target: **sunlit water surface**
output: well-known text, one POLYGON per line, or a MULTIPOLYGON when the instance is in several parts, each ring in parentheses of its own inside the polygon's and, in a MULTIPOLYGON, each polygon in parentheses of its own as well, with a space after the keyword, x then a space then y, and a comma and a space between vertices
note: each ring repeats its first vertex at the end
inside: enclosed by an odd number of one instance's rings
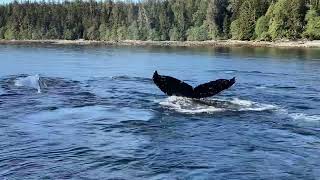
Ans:
POLYGON ((319 179, 320 175, 320 49, 301 50, 297 49, 247 48, 215 48, 207 49, 103 47, 63 46, 8 46, 0 45, 0 179, 7 179, 198 179, 319 179), (161 74, 170 75, 186 81, 194 86, 215 79, 237 77, 237 83, 230 89, 217 96, 199 101, 178 97, 167 97, 154 85, 151 78, 155 69, 161 74))

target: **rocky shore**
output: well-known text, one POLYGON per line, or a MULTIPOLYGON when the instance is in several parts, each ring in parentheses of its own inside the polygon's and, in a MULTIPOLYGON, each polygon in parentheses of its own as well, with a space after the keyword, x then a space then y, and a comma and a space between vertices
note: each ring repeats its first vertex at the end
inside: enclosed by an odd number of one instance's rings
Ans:
POLYGON ((306 41, 302 40, 296 41, 277 41, 273 42, 263 41, 249 41, 227 40, 223 40, 201 41, 144 41, 134 40, 112 41, 101 41, 79 40, 0 40, 0 44, 26 45, 31 44, 51 44, 56 45, 54 44, 61 45, 101 45, 124 46, 149 46, 172 47, 272 47, 295 48, 320 48, 320 40, 314 41, 306 41))

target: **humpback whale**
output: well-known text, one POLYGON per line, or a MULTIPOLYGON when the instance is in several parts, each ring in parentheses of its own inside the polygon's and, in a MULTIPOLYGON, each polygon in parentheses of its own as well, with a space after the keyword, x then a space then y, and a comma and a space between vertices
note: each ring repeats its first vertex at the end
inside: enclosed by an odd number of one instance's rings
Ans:
POLYGON ((194 88, 190 85, 180 80, 173 77, 161 75, 160 76, 156 70, 153 75, 153 80, 154 82, 160 90, 169 96, 174 96, 172 95, 185 97, 198 99, 203 98, 210 97, 215 95, 226 89, 230 88, 235 82, 235 76, 231 79, 220 79, 206 83, 200 85, 194 88))

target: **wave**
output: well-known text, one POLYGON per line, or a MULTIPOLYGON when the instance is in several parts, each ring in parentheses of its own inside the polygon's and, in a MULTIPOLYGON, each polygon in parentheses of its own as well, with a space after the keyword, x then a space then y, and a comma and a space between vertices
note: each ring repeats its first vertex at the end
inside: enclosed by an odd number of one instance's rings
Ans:
POLYGON ((232 73, 244 73, 257 74, 261 74, 264 72, 258 71, 246 71, 231 69, 219 69, 221 70, 217 69, 219 70, 208 70, 208 72, 217 72, 232 73))
POLYGON ((294 90, 298 88, 299 87, 293 86, 287 86, 273 85, 269 86, 271 85, 265 85, 267 86, 261 85, 257 85, 256 84, 255 89, 279 89, 290 90, 294 90))
POLYGON ((263 111, 274 110, 278 109, 278 107, 274 105, 259 103, 247 100, 242 100, 237 98, 229 99, 215 99, 199 100, 182 97, 172 96, 170 96, 164 100, 159 102, 160 105, 166 107, 166 108, 174 110, 181 113, 193 114, 204 113, 209 113, 209 114, 217 112, 230 111, 263 111))
POLYGON ((113 108, 107 107, 100 105, 93 105, 95 106, 73 107, 53 108, 52 110, 48 110, 35 113, 27 115, 24 119, 36 119, 42 121, 54 121, 59 120, 60 122, 66 120, 71 123, 73 120, 77 121, 78 119, 82 119, 90 121, 93 123, 93 121, 97 121, 101 123, 108 124, 113 124, 118 123, 123 121, 134 120, 148 121, 152 117, 152 113, 145 110, 128 108, 125 107, 121 108, 113 108), (105 118, 111 115, 117 118, 111 119, 107 119, 105 118))
POLYGON ((275 89, 285 89, 289 90, 293 89, 297 89, 297 87, 295 86, 287 86, 277 85, 273 85, 271 86, 267 86, 268 88, 275 89))
POLYGON ((114 80, 127 81, 131 81, 144 82, 148 82, 146 83, 152 82, 152 79, 150 78, 141 77, 137 77, 131 76, 123 75, 121 76, 113 76, 110 78, 114 80))
POLYGON ((0 95, 1 95, 5 94, 4 90, 0 87, 0 95))
POLYGON ((43 81, 41 77, 37 74, 38 75, 32 75, 24 77, 20 77, 15 80, 14 85, 20 87, 27 87, 35 89, 37 89, 37 92, 40 93, 41 93, 42 89, 46 87, 47 87, 46 83, 43 81))
POLYGON ((290 118, 291 119, 295 121, 310 121, 308 122, 315 121, 320 121, 320 114, 307 114, 299 112, 291 113, 286 109, 279 109, 278 112, 285 116, 290 118))
POLYGON ((285 76, 290 75, 285 73, 266 72, 254 70, 244 70, 228 69, 218 69, 216 70, 208 70, 207 72, 221 73, 230 74, 240 74, 249 75, 266 76, 285 76))
POLYGON ((257 89, 266 89, 268 87, 265 86, 259 85, 254 87, 257 89))
POLYGON ((297 120, 312 121, 320 121, 320 115, 309 115, 302 113, 291 113, 293 114, 288 114, 290 118, 291 117, 293 120, 297 120))
POLYGON ((59 108, 52 110, 44 111, 37 113, 31 114, 26 117, 26 119, 30 119, 45 120, 49 121, 54 120, 69 120, 81 118, 90 120, 95 119, 103 119, 106 115, 108 112, 106 108, 98 106, 85 106, 87 107, 82 107, 70 108, 72 107, 59 108))

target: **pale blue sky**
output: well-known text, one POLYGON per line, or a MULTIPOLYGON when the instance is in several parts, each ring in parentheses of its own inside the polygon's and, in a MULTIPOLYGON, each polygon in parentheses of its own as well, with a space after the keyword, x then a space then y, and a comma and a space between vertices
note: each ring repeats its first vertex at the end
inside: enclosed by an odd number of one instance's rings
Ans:
POLYGON ((1 5, 3 3, 11 2, 11 0, 0 0, 1 5))

